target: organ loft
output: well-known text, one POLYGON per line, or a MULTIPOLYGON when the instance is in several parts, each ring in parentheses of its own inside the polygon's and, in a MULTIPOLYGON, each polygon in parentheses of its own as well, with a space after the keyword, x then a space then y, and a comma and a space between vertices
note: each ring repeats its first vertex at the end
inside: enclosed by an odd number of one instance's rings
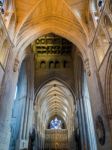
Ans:
POLYGON ((0 0, 0 150, 112 150, 112 0, 31 0, 0 0))

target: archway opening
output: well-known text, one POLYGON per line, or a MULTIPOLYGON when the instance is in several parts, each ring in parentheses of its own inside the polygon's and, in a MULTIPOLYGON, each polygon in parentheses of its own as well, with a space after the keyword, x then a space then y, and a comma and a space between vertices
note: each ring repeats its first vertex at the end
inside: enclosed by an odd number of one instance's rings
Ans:
MULTIPOLYGON (((30 45, 27 50, 30 52, 27 57, 27 61, 25 61, 25 65, 23 69, 23 76, 18 84, 17 98, 23 99, 23 102, 21 106, 22 110, 22 114, 20 119, 16 118, 18 125, 20 122, 20 127, 18 130, 18 135, 16 139, 16 146, 24 149, 26 148, 30 150, 35 149, 46 149, 57 149, 61 150, 63 149, 67 150, 72 149, 77 149, 79 150, 84 148, 96 150, 96 144, 92 113, 87 81, 86 77, 87 77, 81 57, 79 57, 79 52, 76 46, 67 40, 57 35, 50 33, 39 38, 30 45), (19 88, 22 92, 18 94, 19 88), (33 105, 33 101, 31 101, 31 98, 35 100, 33 105), (25 85, 26 89, 22 90, 25 85), (35 93, 35 98, 33 96, 35 93)), ((20 104, 16 107, 20 108, 20 104)), ((20 70, 20 77, 21 75, 21 68, 20 70)))
POLYGON ((35 105, 34 120, 34 125, 37 131, 37 135, 38 139, 36 142, 37 143, 44 147, 45 150, 50 149, 56 149, 57 146, 59 150, 64 149, 68 150, 70 146, 70 142, 73 141, 74 137, 73 138, 73 133, 76 127, 74 126, 77 124, 74 119, 75 117, 76 119, 75 108, 75 99, 72 92, 71 91, 68 87, 61 82, 57 80, 52 80, 42 86, 38 93, 36 97, 35 105), (41 141, 41 144, 37 142, 41 141), (58 142, 58 146, 57 144, 58 142))

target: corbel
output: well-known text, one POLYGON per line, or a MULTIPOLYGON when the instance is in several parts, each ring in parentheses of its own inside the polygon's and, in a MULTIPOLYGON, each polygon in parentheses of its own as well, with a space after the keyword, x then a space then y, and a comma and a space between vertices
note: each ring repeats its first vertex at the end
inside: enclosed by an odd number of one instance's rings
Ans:
POLYGON ((88 57, 84 62, 85 68, 88 76, 92 75, 91 74, 90 66, 88 57))
POLYGON ((17 72, 17 71, 19 68, 19 64, 20 60, 19 62, 18 58, 16 58, 14 64, 13 71, 16 72, 17 72))

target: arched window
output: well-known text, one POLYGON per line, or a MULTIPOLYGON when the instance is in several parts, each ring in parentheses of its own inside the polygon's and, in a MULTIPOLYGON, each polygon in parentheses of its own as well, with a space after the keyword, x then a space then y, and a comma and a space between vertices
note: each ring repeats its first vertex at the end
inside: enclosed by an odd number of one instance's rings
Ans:
POLYGON ((60 120, 56 117, 52 120, 51 121, 49 127, 51 129, 62 129, 63 128, 63 124, 61 120, 60 120))
POLYGON ((3 15, 4 13, 4 0, 0 0, 0 11, 3 15))
POLYGON ((97 27, 101 13, 102 9, 103 11, 104 4, 104 0, 95 0, 97 1, 92 0, 91 4, 90 5, 91 16, 92 16, 95 27, 96 29, 97 27))
POLYGON ((54 64, 53 60, 52 62, 51 60, 49 63, 49 68, 52 69, 55 67, 54 64))
POLYGON ((93 22, 95 26, 96 29, 98 23, 99 17, 98 11, 97 8, 97 2, 96 2, 93 0, 92 1, 90 7, 91 16, 93 20, 93 22))
POLYGON ((65 60, 63 62, 63 67, 65 68, 69 68, 69 62, 65 60))
POLYGON ((46 67, 46 62, 44 61, 43 60, 40 64, 40 68, 45 69, 46 67))
POLYGON ((55 63, 55 68, 60 68, 60 63, 61 62, 57 61, 55 63))
POLYGON ((101 11, 104 5, 104 0, 97 0, 98 10, 101 11))

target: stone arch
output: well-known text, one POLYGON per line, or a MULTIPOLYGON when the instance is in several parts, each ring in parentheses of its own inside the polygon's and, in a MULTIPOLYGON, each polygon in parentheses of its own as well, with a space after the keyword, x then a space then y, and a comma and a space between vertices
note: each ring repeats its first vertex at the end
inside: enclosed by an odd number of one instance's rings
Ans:
MULTIPOLYGON (((87 38, 83 29, 77 17, 75 16, 74 15, 70 8, 67 6, 65 1, 63 0, 60 1, 60 5, 58 5, 58 0, 56 0, 56 3, 53 2, 53 0, 42 0, 37 3, 36 4, 30 12, 23 21, 21 25, 18 27, 15 38, 15 45, 21 44, 20 45, 24 42, 23 40, 27 37, 26 34, 28 33, 29 37, 32 33, 33 34, 32 32, 36 33, 38 35, 39 30, 46 26, 47 29, 49 25, 52 31, 53 30, 55 31, 57 27, 66 31, 71 32, 71 34, 75 37, 73 38, 77 46, 80 46, 81 43, 83 49, 84 49, 87 43, 87 38), (41 8, 44 6, 45 9, 43 14, 43 12, 41 8), (69 30, 69 28, 71 25, 71 30, 69 30), (78 34, 80 38, 76 37, 78 36, 76 35, 78 34), (79 38, 81 40, 81 42, 79 42, 79 38), (39 7, 38 9, 36 8, 39 7), (67 14, 69 15, 66 15, 67 14)), ((67 35, 66 36, 67 38, 67 35)))
POLYGON ((57 35, 61 36, 65 38, 71 42, 75 45, 77 46, 81 53, 82 53, 83 57, 86 57, 86 50, 88 49, 86 44, 87 44, 86 38, 84 34, 79 33, 75 26, 73 26, 69 20, 63 19, 63 21, 62 22, 62 18, 58 17, 55 18, 51 17, 48 21, 46 17, 44 18, 42 18, 42 20, 38 25, 36 24, 33 25, 33 29, 30 25, 25 27, 26 30, 22 29, 21 30, 18 34, 18 35, 15 40, 15 42, 18 52, 19 57, 23 56, 23 54, 26 48, 29 45, 35 40, 39 37, 46 34, 51 33, 53 33, 57 35), (70 33, 69 29, 70 25, 72 27, 71 30, 72 30, 70 33), (76 34, 79 34, 80 38, 76 37, 76 34))
POLYGON ((55 80, 50 80, 50 81, 43 84, 38 91, 36 96, 35 99, 35 104, 34 102, 35 107, 35 111, 38 111, 37 116, 38 116, 40 120, 39 124, 44 127, 42 129, 42 130, 46 129, 46 127, 48 124, 49 119, 55 115, 55 116, 59 116, 62 117, 65 122, 66 122, 67 128, 69 131, 68 136, 70 136, 73 128, 71 126, 73 120, 71 119, 70 118, 70 114, 73 118, 73 115, 75 107, 74 101, 74 97, 72 93, 68 87, 62 82, 59 81, 54 79, 55 80), (44 120, 44 124, 43 126, 43 122, 44 120))
POLYGON ((49 69, 54 69, 55 67, 55 62, 51 60, 50 62, 49 60, 49 69))
POLYGON ((60 63, 57 59, 55 62, 55 68, 58 69, 60 68, 60 63))
MULTIPOLYGON (((16 55, 16 59, 17 57, 21 64, 23 60, 27 54, 27 50, 26 52, 25 50, 27 47, 29 42, 29 44, 35 40, 39 37, 40 37, 45 34, 53 33, 63 37, 64 38, 65 38, 74 44, 75 44, 74 37, 70 34, 68 32, 64 31, 59 28, 55 27, 56 28, 52 30, 49 26, 49 28, 46 28, 40 31, 38 34, 34 33, 35 34, 31 36, 27 41, 28 43, 26 43, 23 44, 22 48, 19 49, 22 49, 18 51, 16 55)), ((87 57, 87 51, 88 47, 87 49, 85 48, 80 47, 77 49, 80 49, 80 52, 83 60, 87 59, 88 55, 87 57)))
MULTIPOLYGON (((55 80, 61 83, 67 87, 72 94, 75 101, 76 99, 76 96, 74 91, 73 88, 74 87, 72 87, 66 82, 65 81, 65 80, 55 75, 53 75, 51 76, 46 78, 39 86, 36 91, 34 101, 35 101, 38 93, 41 89, 43 86, 52 81, 55 80)), ((74 104, 75 104, 75 102, 74 100, 74 104)))
POLYGON ((46 62, 44 60, 40 62, 40 67, 41 69, 45 69, 46 67, 46 62))

